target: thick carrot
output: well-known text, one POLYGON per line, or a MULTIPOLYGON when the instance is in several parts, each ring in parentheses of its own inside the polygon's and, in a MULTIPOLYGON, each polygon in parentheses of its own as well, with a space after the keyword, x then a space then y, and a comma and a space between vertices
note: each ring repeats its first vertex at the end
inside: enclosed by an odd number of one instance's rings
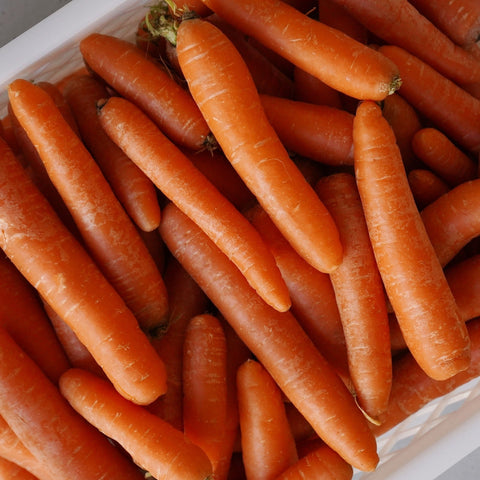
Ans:
POLYGON ((434 201, 442 195, 449 191, 450 188, 448 184, 438 176, 430 170, 425 168, 417 168, 409 171, 408 174, 408 181, 417 206, 421 209, 425 208, 426 206, 434 201))
POLYGON ((368 415, 374 418, 386 409, 391 386, 391 356, 387 304, 383 284, 376 262, 354 176, 348 173, 339 173, 324 177, 316 184, 316 191, 331 213, 339 229, 344 250, 344 257, 340 266, 330 276, 339 310, 345 336, 350 375, 359 404, 368 415))
POLYGON ((225 334, 220 320, 211 314, 202 314, 194 317, 189 321, 185 334, 183 361, 183 416, 184 432, 187 438, 200 447, 207 455, 211 462, 214 477, 220 480, 218 468, 224 456, 224 438, 227 428, 227 348, 225 334))
POLYGON ((2 232, 0 246, 25 278, 32 284, 47 303, 69 324, 81 341, 89 350, 110 379, 123 394, 141 403, 150 403, 165 391, 165 373, 163 363, 139 327, 138 322, 119 295, 107 281, 91 258, 56 215, 48 202, 40 193, 6 144, 0 141, 0 211, 2 219, 2 232))
POLYGON ((412 147, 414 152, 419 159, 433 171, 446 181, 449 185, 454 186, 473 179, 477 177, 477 163, 453 143, 446 135, 436 128, 430 127, 426 127, 417 131, 412 138, 412 147))
POLYGON ((339 92, 304 70, 298 67, 294 67, 293 77, 294 87, 294 93, 293 98, 296 100, 314 104, 327 105, 336 108, 342 108, 342 99, 339 92))
POLYGON ((468 332, 471 339, 472 351, 472 361, 468 369, 446 380, 437 381, 426 375, 408 351, 393 361, 393 380, 390 401, 388 408, 379 418, 379 426, 372 426, 373 433, 378 436, 388 431, 419 410, 429 402, 451 392, 455 389, 480 375, 480 319, 476 318, 467 323, 468 332))
POLYGON ((318 162, 330 165, 353 165, 353 141, 352 137, 353 121, 353 115, 343 110, 323 105, 317 105, 269 95, 261 95, 261 101, 267 117, 281 141, 287 149, 318 162))
POLYGON ((280 310, 288 309, 290 305, 288 291, 272 256, 256 231, 234 206, 219 192, 176 145, 172 143, 140 109, 127 100, 117 97, 112 97, 102 105, 99 113, 101 124, 110 137, 146 174, 166 197, 172 201, 200 226, 233 261, 263 298, 280 310))
MULTIPOLYGON (((454 42, 416 9, 408 0, 373 0, 366 2, 355 0, 334 0, 337 4, 342 6, 356 18, 371 32, 387 43, 401 47, 422 60, 447 77, 456 82, 467 83, 480 81, 480 62, 454 42)), ((400 75, 403 81, 402 71, 400 68, 400 75)))
POLYGON ((145 331, 156 335, 165 326, 168 303, 165 287, 160 273, 133 223, 124 210, 98 166, 87 149, 71 129, 47 94, 40 88, 25 80, 19 79, 9 85, 10 102, 17 118, 34 145, 53 183, 60 194, 71 214, 90 253, 106 276, 132 311, 145 331))
POLYGON ((334 270, 341 261, 342 250, 336 227, 328 212, 291 159, 266 117, 258 94, 245 64, 233 45, 223 33, 213 25, 200 19, 184 20, 178 28, 177 49, 179 60, 193 96, 199 106, 224 153, 259 202, 299 253, 319 270, 328 272, 334 270))
MULTIPOLYGON (((60 391, 77 412, 100 431, 120 444, 131 456, 134 462, 158 480, 207 480, 212 473, 212 466, 206 454, 197 446, 186 439, 183 433, 147 410, 143 407, 130 402, 115 391, 108 382, 84 370, 78 369, 71 369, 62 375, 60 382, 60 391)), ((121 474, 117 478, 126 478, 121 474)))
POLYGON ((400 47, 390 45, 386 45, 379 48, 381 52, 397 64, 402 76, 402 85, 398 93, 404 97, 411 105, 432 122, 443 132, 462 147, 475 152, 480 151, 480 100, 476 99, 463 89, 421 60, 400 47))
POLYGON ((398 69, 375 50, 355 40, 344 33, 307 16, 284 2, 272 0, 258 2, 254 0, 203 0, 209 8, 237 28, 287 59, 295 65, 310 73, 342 93, 361 99, 381 100, 398 88, 399 84, 398 69))
POLYGON ((96 105, 97 101, 109 97, 107 88, 98 80, 91 76, 84 75, 74 78, 65 86, 64 95, 73 112, 80 131, 80 137, 92 154, 122 205, 138 227, 145 231, 152 231, 158 227, 160 220, 160 209, 155 187, 151 181, 108 137, 99 124, 96 105))
POLYGON ((3 457, 0 457, 0 479, 5 480, 42 480, 35 476, 31 473, 20 466, 8 460, 3 457))
POLYGON ((298 460, 295 441, 286 414, 281 391, 270 375, 260 363, 254 360, 248 360, 237 370, 237 390, 239 410, 242 456, 247 478, 253 480, 267 480, 274 479, 298 460))
POLYGON ((61 395, 57 387, 48 380, 37 366, 20 348, 5 331, 1 329, 0 334, 1 355, 0 368, 1 393, 0 398, 0 413, 23 444, 42 464, 48 465, 48 469, 55 478, 88 479, 101 479, 109 476, 113 478, 138 479, 142 478, 141 472, 104 436, 81 418, 61 395))
POLYGON ((209 297, 245 344, 264 366, 285 394, 298 409, 319 435, 351 463, 361 469, 372 470, 378 461, 375 443, 371 437, 367 421, 355 404, 353 397, 332 368, 313 344, 290 312, 279 312, 268 306, 248 284, 235 266, 188 217, 171 203, 163 211, 163 218, 159 229, 168 248, 209 297))
POLYGON ((420 216, 410 189, 400 153, 391 127, 382 115, 380 107, 375 102, 367 101, 359 105, 354 122, 355 175, 373 248, 380 273, 389 299, 397 318, 406 342, 413 355, 427 374, 436 379, 446 379, 467 368, 470 360, 469 341, 465 325, 460 317, 455 301, 446 281, 443 270, 420 216))
POLYGON ((478 236, 480 231, 480 179, 475 179, 456 186, 425 207, 420 214, 431 242, 442 265, 447 265, 460 251, 465 246, 474 238, 478 236))
POLYGON ((188 92, 183 89, 166 71, 152 61, 135 45, 123 40, 111 36, 94 33, 84 38, 80 43, 80 50, 88 67, 94 71, 120 94, 132 101, 144 110, 174 142, 194 150, 202 149, 206 143, 212 143, 209 130, 200 112, 188 92))

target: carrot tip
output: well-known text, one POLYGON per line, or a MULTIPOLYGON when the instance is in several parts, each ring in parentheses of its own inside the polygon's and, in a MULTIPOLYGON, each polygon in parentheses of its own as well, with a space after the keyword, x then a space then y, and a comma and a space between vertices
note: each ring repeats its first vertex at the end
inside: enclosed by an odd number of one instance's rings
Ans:
POLYGON ((390 95, 394 93, 398 90, 399 90, 402 84, 402 80, 400 76, 398 75, 396 75, 392 80, 392 81, 389 85, 388 91, 388 95, 390 95))

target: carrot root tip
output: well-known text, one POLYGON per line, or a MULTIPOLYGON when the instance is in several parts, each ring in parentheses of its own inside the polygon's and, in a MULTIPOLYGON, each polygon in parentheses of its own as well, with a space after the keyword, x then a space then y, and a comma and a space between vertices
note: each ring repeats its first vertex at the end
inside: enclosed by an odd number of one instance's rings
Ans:
POLYGON ((402 80, 400 76, 398 75, 396 75, 392 80, 392 81, 389 85, 388 91, 388 95, 390 95, 394 93, 398 90, 399 90, 402 84, 402 80))

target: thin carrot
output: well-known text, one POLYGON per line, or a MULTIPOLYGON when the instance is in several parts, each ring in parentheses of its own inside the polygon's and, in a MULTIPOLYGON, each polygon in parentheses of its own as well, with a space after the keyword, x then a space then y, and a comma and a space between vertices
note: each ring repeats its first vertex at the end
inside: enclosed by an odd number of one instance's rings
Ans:
POLYGON ((253 37, 294 64, 341 92, 359 99, 370 98, 374 100, 381 100, 398 88, 399 81, 397 68, 381 54, 340 31, 311 18, 284 2, 272 0, 264 1, 260 3, 254 0, 203 0, 209 8, 244 33, 253 37))
POLYGON ((418 168, 408 171, 408 181, 417 206, 422 209, 437 199, 442 195, 449 191, 450 188, 447 183, 430 170, 425 168, 418 168))
MULTIPOLYGON (((101 432, 121 445, 131 456, 134 462, 158 480, 207 480, 212 473, 212 466, 206 454, 197 446, 186 439, 183 433, 144 408, 129 401, 121 396, 107 381, 97 377, 91 373, 80 369, 71 369, 62 375, 60 382, 60 391, 76 411, 101 432)), ((117 478, 126 478, 121 473, 117 478)))
POLYGON ((333 369, 316 348, 290 312, 279 312, 268 306, 248 284, 235 266, 188 217, 171 203, 164 208, 160 231, 168 248, 209 297, 245 344, 264 366, 285 394, 322 438, 350 462, 361 469, 372 470, 378 461, 375 443, 371 437, 367 421, 355 404, 353 397, 333 369))
POLYGON ((331 213, 339 229, 344 250, 344 257, 342 263, 330 276, 339 310, 345 336, 350 375, 359 404, 368 415, 374 418, 387 408, 391 384, 391 355, 386 296, 371 244, 360 198, 354 176, 348 173, 339 173, 323 177, 316 185, 316 191, 331 213))
POLYGON ((10 102, 17 118, 34 145, 52 181, 70 212, 91 255, 96 261, 107 278, 118 291, 145 331, 156 335, 165 327, 168 302, 162 277, 132 221, 127 215, 95 161, 87 149, 70 128, 48 95, 40 88, 25 80, 19 79, 9 85, 10 102))
POLYGON ((107 281, 91 258, 56 215, 48 202, 34 185, 23 168, 5 143, 0 141, 0 211, 2 219, 2 233, 0 246, 21 273, 36 289, 45 301, 67 322, 116 386, 125 395, 141 403, 150 403, 165 391, 165 373, 163 363, 140 328, 136 319, 118 294, 107 281))
POLYGON ((402 77, 402 85, 398 93, 404 97, 410 104, 431 121, 444 133, 461 146, 474 152, 480 151, 480 101, 469 94, 463 89, 421 60, 400 47, 390 45, 386 45, 379 48, 381 52, 397 64, 402 77))
POLYGON ((456 186, 423 209, 421 215, 425 227, 440 262, 444 266, 450 262, 468 242, 479 235, 480 229, 480 179, 475 179, 456 186))
POLYGON ((105 478, 109 476, 113 478, 138 479, 142 478, 141 472, 104 436, 80 417, 62 396, 57 387, 48 380, 37 366, 18 346, 5 331, 1 329, 0 334, 1 353, 0 370, 1 393, 0 398, 0 413, 23 444, 39 461, 48 466, 48 470, 57 478, 68 478, 81 480, 105 478))
MULTIPOLYGON (((342 6, 371 32, 387 43, 400 47, 408 51, 453 81, 465 83, 480 81, 480 63, 471 55, 455 43, 424 16, 407 0, 378 0, 366 2, 355 0, 334 0, 337 4, 342 6)), ((403 81, 403 75, 400 68, 400 75, 403 81)))
POLYGON ((480 375, 480 319, 477 318, 468 322, 467 327, 472 347, 472 361, 468 369, 446 380, 437 381, 426 375, 408 351, 393 361, 393 379, 391 396, 389 406, 386 412, 380 417, 378 426, 372 426, 373 432, 378 436, 390 430, 411 415, 433 400, 449 393, 455 389, 480 375))
POLYGON ((209 129, 197 107, 188 92, 175 82, 165 70, 146 57, 144 53, 133 44, 111 36, 94 33, 84 38, 80 43, 80 50, 88 67, 93 70, 121 95, 132 101, 145 111, 159 126, 171 140, 190 149, 197 150, 202 149, 206 143, 211 142, 209 129))
POLYGON ((298 460, 295 441, 286 414, 281 392, 270 375, 260 363, 254 360, 248 360, 237 370, 237 388, 241 436, 242 456, 246 474, 249 480, 272 480, 298 460))
POLYGON ((0 456, 0 479, 7 480, 40 480, 35 476, 34 475, 18 465, 0 456))
POLYGON ((353 115, 343 110, 323 105, 317 105, 269 95, 261 95, 261 101, 267 117, 281 141, 287 149, 311 159, 329 165, 353 165, 353 141, 352 137, 353 123, 353 115))
POLYGON ((413 198, 393 131, 383 116, 380 108, 375 102, 367 101, 359 105, 354 122, 355 175, 376 260, 388 297, 401 327, 405 340, 413 355, 427 374, 436 379, 446 379, 467 368, 470 360, 469 341, 465 325, 460 317, 452 294, 446 281, 443 270, 428 235, 413 198))
POLYGON ((101 124, 110 137, 145 173, 166 197, 172 201, 200 226, 233 261, 263 298, 280 310, 288 309, 290 305, 288 291, 272 256, 256 231, 234 206, 224 197, 192 163, 186 155, 164 135, 146 115, 132 103, 119 97, 112 97, 103 104, 99 113, 101 124))
POLYGON ((182 21, 178 29, 177 48, 179 60, 193 96, 199 106, 224 153, 259 202, 299 253, 319 270, 328 272, 334 270, 341 261, 342 250, 336 227, 328 212, 291 159, 266 117, 258 94, 245 64, 233 45, 224 34, 213 25, 200 19, 182 21))
POLYGON ((160 220, 160 208, 155 187, 148 177, 110 140, 101 127, 98 120, 96 102, 109 96, 106 87, 99 81, 91 76, 84 75, 75 78, 66 84, 64 91, 65 98, 71 108, 79 128, 81 138, 100 167, 102 171, 122 205, 138 227, 145 231, 152 231, 158 227, 160 220))
POLYGON ((189 321, 185 334, 183 361, 183 416, 184 432, 187 438, 200 447, 207 455, 211 462, 214 477, 220 480, 218 468, 224 457, 224 438, 227 428, 227 351, 225 334, 220 320, 211 314, 202 314, 194 317, 189 321))

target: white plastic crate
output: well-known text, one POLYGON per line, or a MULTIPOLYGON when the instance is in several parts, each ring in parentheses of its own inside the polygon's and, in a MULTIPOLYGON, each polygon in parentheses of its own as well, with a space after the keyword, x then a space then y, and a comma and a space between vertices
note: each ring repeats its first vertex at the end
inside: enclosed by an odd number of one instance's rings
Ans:
MULTIPOLYGON (((16 78, 23 78, 35 81, 57 81, 83 65, 78 46, 79 40, 89 33, 97 31, 110 34, 133 41, 137 24, 147 11, 150 0, 72 0, 72 1, 0 49, 0 117, 6 113, 7 93, 8 84, 16 78)), ((355 472, 354 480, 432 480, 480 446, 480 378, 459 388, 450 394, 434 401, 377 440, 381 463, 373 473, 355 472)))

